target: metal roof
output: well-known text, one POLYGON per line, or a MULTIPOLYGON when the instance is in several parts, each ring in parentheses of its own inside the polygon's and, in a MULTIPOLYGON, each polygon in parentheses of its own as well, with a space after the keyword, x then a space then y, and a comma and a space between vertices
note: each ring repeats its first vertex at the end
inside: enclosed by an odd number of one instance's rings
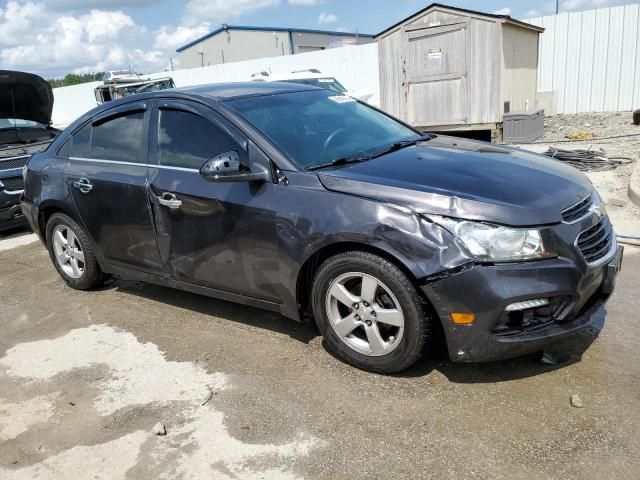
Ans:
POLYGON ((299 33, 319 34, 335 36, 360 37, 369 38, 373 38, 375 35, 344 32, 306 29, 275 27, 238 26, 236 25, 223 25, 223 26, 180 47, 175 52, 180 52, 184 50, 224 31, 236 30, 239 31, 271 31, 276 32, 299 33))
POLYGON ((461 12, 476 16, 492 18, 516 25, 524 28, 528 28, 537 31, 541 33, 544 32, 544 28, 515 19, 507 15, 501 15, 488 13, 456 7, 438 3, 432 3, 432 4, 387 28, 373 37, 377 38, 409 21, 419 16, 424 14, 433 9, 440 8, 461 12))

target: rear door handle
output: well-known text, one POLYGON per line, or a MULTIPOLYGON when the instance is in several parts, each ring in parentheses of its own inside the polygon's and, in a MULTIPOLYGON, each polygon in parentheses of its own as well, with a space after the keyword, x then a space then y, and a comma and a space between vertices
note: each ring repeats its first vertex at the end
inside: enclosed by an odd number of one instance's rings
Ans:
POLYGON ((88 179, 83 177, 78 180, 73 182, 73 186, 78 189, 81 193, 85 194, 89 194, 92 190, 93 186, 88 179))
POLYGON ((181 207, 182 201, 177 198, 175 194, 168 192, 166 192, 161 195, 156 197, 160 205, 166 206, 171 209, 177 209, 181 207))

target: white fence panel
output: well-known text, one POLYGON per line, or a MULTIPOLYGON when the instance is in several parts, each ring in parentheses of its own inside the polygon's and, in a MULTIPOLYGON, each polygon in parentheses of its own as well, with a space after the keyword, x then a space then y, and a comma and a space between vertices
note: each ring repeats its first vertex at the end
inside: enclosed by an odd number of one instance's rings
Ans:
POLYGON ((533 18, 524 21, 546 28, 540 39, 540 59, 538 79, 538 88, 542 91, 554 90, 556 101, 556 112, 561 113, 573 113, 595 111, 620 111, 640 108, 640 4, 635 4, 533 18))
MULTIPOLYGON (((147 76, 153 78, 171 76, 178 87, 185 87, 212 83, 249 81, 252 73, 266 71, 275 74, 314 68, 319 69, 323 74, 336 77, 346 88, 365 94, 373 94, 372 103, 379 100, 378 50, 377 43, 358 46, 350 46, 300 54, 230 63, 198 68, 155 73, 147 76)), ((97 105, 93 90, 100 82, 92 83, 54 89, 54 103, 53 120, 55 125, 64 126, 97 105)))

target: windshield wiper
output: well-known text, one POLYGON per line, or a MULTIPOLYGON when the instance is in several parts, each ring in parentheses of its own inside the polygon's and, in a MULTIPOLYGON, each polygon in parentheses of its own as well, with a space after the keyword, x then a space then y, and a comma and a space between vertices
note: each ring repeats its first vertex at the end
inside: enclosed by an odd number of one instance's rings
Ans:
POLYGON ((307 170, 315 170, 337 166, 344 165, 352 163, 357 163, 366 161, 372 158, 369 156, 362 156, 358 157, 343 157, 333 160, 330 162, 325 163, 313 166, 307 168, 307 170))
POLYGON ((397 142, 390 145, 370 155, 349 157, 342 157, 329 162, 306 168, 308 170, 315 170, 337 166, 353 163, 365 162, 394 151, 426 141, 433 139, 435 135, 428 134, 414 139, 397 142))
POLYGON ((414 139, 406 140, 394 143, 372 154, 370 158, 372 159, 407 147, 415 145, 418 143, 431 140, 436 136, 429 134, 414 139))

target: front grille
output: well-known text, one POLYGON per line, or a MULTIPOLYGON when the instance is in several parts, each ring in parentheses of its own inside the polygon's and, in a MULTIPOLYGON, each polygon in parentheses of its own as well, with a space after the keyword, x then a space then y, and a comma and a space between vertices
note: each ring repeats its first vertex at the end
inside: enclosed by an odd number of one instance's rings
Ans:
POLYGON ((587 215, 592 205, 592 200, 590 195, 584 199, 576 204, 566 209, 562 213, 562 217, 564 222, 571 223, 576 221, 587 215))
POLYGON ((29 155, 25 156, 15 157, 4 159, 0 159, 0 170, 6 170, 24 167, 27 163, 30 157, 29 155))
POLYGON ((18 190, 24 190, 24 182, 22 176, 17 176, 19 177, 0 178, 0 183, 4 185, 5 189, 9 191, 18 190))
POLYGON ((576 244, 582 255, 589 264, 595 263, 605 257, 610 250, 613 240, 613 231, 607 217, 604 217, 599 223, 580 233, 577 239, 576 244))

